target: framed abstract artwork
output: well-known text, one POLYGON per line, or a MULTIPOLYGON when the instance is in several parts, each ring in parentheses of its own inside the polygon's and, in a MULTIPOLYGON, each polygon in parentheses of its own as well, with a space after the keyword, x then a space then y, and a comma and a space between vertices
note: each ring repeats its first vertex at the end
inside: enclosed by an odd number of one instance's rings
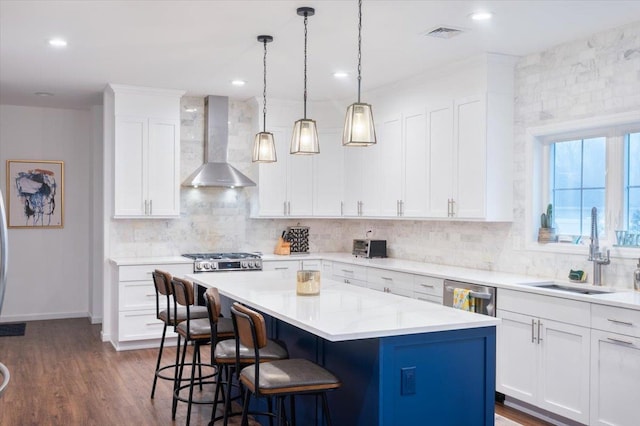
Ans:
POLYGON ((7 160, 7 220, 9 228, 62 228, 64 216, 64 163, 59 161, 13 160, 7 160))

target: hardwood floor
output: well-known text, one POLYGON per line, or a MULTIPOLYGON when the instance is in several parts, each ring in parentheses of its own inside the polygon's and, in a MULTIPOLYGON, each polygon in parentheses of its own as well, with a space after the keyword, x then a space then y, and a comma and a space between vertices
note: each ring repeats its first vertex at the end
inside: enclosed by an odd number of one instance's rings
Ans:
MULTIPOLYGON (((179 404, 175 423, 171 419, 171 383, 159 379, 154 400, 149 397, 157 353, 157 349, 116 352, 111 345, 100 341, 101 325, 91 325, 87 319, 66 319, 28 322, 25 336, 9 337, 0 337, 0 361, 8 367, 11 373, 11 381, 5 393, 0 399, 0 426, 53 425, 94 425, 98 426, 123 425, 157 425, 186 424, 186 404, 179 404)), ((547 424, 497 403, 496 412, 525 426, 534 426, 547 424)), ((202 405, 193 407, 191 421, 194 426, 207 425, 211 414, 211 405, 202 405)), ((175 348, 166 348, 167 360, 175 358, 175 348)), ((205 388, 204 395, 208 396, 213 393, 211 388, 205 388)), ((210 356, 206 348, 202 354, 203 360, 210 356)))

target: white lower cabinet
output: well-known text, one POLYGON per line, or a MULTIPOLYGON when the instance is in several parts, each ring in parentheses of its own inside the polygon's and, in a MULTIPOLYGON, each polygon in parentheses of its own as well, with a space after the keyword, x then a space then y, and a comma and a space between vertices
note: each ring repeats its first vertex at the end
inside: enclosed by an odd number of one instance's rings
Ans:
POLYGON ((347 284, 357 285, 363 287, 368 287, 367 282, 367 268, 363 266, 360 266, 347 263, 333 262, 332 275, 332 280, 341 281, 347 284))
POLYGON ((637 405, 640 392, 640 311, 593 304, 592 309, 591 355, 591 425, 624 426, 637 425, 640 418, 637 405))
POLYGON ((559 415, 585 424, 589 423, 590 311, 590 304, 571 300, 500 289, 498 296, 498 307, 497 315, 503 322, 498 326, 497 347, 497 371, 496 390, 509 396, 559 415))
POLYGON ((443 295, 444 279, 434 277, 418 275, 414 275, 413 296, 416 299, 442 305, 443 303, 443 295))
POLYGON ((399 295, 409 297, 413 297, 413 288, 414 276, 409 273, 385 270, 376 268, 369 268, 367 272, 367 277, 368 287, 376 290, 399 295))
MULTIPOLYGON (((111 338, 112 345, 118 350, 158 346, 157 340, 162 337, 163 322, 156 318, 156 305, 155 288, 151 273, 156 269, 168 272, 179 277, 193 272, 193 265, 189 263, 173 263, 171 264, 156 264, 118 265, 113 268, 114 297, 116 301, 112 317, 115 322, 111 338)), ((177 337, 172 330, 167 329, 167 338, 177 337)), ((160 308, 164 309, 166 299, 160 299, 160 308)))

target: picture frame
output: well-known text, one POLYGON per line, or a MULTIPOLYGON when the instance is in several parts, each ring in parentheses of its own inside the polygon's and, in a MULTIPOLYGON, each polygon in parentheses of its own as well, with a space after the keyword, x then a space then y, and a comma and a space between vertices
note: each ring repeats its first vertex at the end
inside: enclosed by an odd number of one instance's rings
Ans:
POLYGON ((38 229, 45 228, 63 228, 64 224, 64 161, 36 160, 6 160, 6 186, 7 220, 8 228, 38 229))

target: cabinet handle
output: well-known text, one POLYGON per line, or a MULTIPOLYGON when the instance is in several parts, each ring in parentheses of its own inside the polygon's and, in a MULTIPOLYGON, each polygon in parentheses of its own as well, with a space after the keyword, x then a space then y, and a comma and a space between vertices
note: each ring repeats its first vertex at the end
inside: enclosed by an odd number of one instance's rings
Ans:
POLYGON ((148 200, 145 200, 144 203, 144 214, 147 215, 148 215, 148 200))
POLYGON ((623 340, 616 338, 607 337, 607 339, 613 342, 622 344, 634 346, 634 343, 629 341, 623 340))
POLYGON ((382 276, 381 279, 385 280, 392 281, 393 279, 389 277, 386 277, 382 276))
POLYGON ((290 268, 286 267, 276 267, 273 269, 278 270, 287 270, 290 268))
POLYGON ((343 216, 344 216, 344 203, 342 200, 340 203, 340 215, 343 216))
POLYGON ((397 200, 396 203, 397 216, 401 216, 401 211, 400 202, 401 204, 400 200, 397 200))
POLYGON ((291 215, 291 210, 290 201, 288 201, 287 204, 287 214, 290 215, 291 215))
POLYGON ((537 335, 538 334, 537 338, 538 344, 543 340, 541 337, 541 330, 542 322, 540 321, 538 321, 538 326, 537 324, 538 331, 537 335))
POLYGON ((348 279, 344 279, 344 283, 349 284, 350 284, 350 281, 348 279))
POLYGON ((455 211, 455 203, 456 203, 454 199, 451 199, 451 217, 455 217, 456 216, 455 211))
POLYGON ((160 326, 164 324, 161 322, 156 321, 154 322, 148 322, 144 325, 149 326, 160 326))
POLYGON ((283 203, 283 215, 287 216, 287 203, 285 200, 283 203))
POLYGON ((153 215, 152 199, 151 201, 150 199, 149 204, 149 214, 152 215, 153 215))
POLYGON ((402 200, 400 200, 400 216, 404 216, 404 201, 402 200))
POLYGON ((155 296, 155 293, 150 293, 152 294, 146 294, 147 297, 151 297, 155 296))
POLYGON ((422 284, 421 282, 420 286, 427 288, 433 289, 435 288, 434 285, 426 284, 422 284))
POLYGON ((351 270, 342 269, 343 272, 348 273, 355 273, 353 272, 355 271, 351 270))
POLYGON ((633 323, 624 321, 616 320, 617 319, 612 319, 608 318, 607 320, 616 324, 624 325, 629 326, 633 326, 633 323))
POLYGON ((535 343, 535 334, 534 330, 535 324, 535 320, 532 319, 531 322, 531 342, 534 343, 535 343))

